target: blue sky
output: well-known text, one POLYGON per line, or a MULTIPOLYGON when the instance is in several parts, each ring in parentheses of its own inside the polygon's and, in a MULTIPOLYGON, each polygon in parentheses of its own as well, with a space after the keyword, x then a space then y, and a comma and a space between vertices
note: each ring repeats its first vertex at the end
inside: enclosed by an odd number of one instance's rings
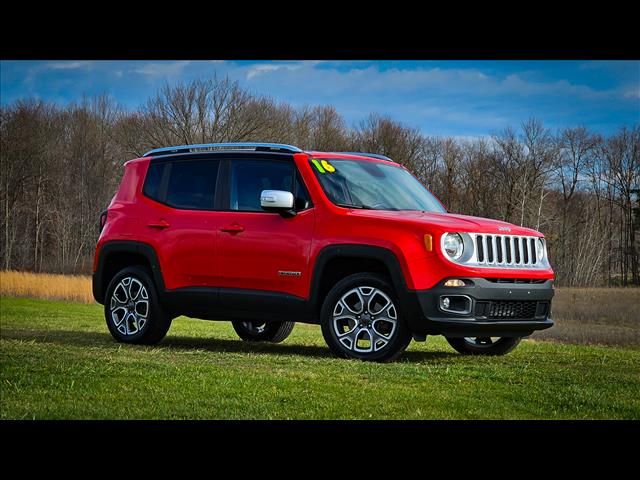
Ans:
POLYGON ((498 132, 508 126, 517 126, 532 115, 540 119, 550 128, 584 125, 604 134, 611 134, 624 125, 629 126, 640 123, 640 61, 263 61, 56 61, 0 61, 0 83, 1 103, 5 105, 19 98, 34 97, 65 104, 87 95, 107 93, 126 108, 135 109, 161 86, 191 79, 227 75, 255 94, 265 95, 297 106, 333 104, 350 125, 355 124, 372 112, 388 115, 429 135, 480 136, 498 132))

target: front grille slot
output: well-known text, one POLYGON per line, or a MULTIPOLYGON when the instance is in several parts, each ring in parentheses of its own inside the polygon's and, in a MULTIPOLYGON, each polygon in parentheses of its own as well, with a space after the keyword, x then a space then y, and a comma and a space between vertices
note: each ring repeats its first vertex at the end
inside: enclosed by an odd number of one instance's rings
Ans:
POLYGON ((484 250, 481 236, 477 236, 476 239, 477 257, 479 262, 484 262, 485 260, 485 250, 484 250))
POLYGON ((520 319, 522 320, 535 319, 537 312, 539 316, 546 314, 546 302, 541 302, 540 309, 537 301, 488 301, 486 302, 477 302, 475 314, 479 317, 484 317, 491 320, 510 319, 520 319))
POLYGON ((512 257, 512 252, 511 243, 510 239, 503 237, 505 241, 506 257, 506 261, 507 263, 511 263, 513 262, 512 257))
POLYGON ((475 235, 474 243, 476 247, 475 258, 469 263, 477 263, 478 265, 518 267, 543 267, 537 259, 536 248, 537 237, 506 235, 473 234, 475 235))

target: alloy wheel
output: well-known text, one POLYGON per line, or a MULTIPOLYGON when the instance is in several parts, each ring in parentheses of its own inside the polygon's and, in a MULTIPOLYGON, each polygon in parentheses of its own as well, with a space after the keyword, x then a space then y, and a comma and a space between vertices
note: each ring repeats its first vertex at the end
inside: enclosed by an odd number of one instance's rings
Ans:
POLYGON ((339 342, 349 350, 360 353, 377 352, 386 346, 393 338, 398 326, 397 309, 389 296, 378 288, 367 286, 360 286, 352 289, 342 295, 334 307, 332 314, 332 327, 339 342))
POLYGON ((111 296, 110 303, 110 312, 111 320, 116 329, 122 334, 126 336, 131 336, 139 333, 147 322, 149 313, 149 298, 147 289, 139 280, 134 277, 124 277, 116 286, 111 296))

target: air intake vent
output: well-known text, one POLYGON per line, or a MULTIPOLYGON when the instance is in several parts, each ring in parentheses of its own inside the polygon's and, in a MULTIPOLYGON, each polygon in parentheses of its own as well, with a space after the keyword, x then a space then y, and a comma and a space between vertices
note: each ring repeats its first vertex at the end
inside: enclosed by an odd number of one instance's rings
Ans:
POLYGON ((477 302, 475 312, 477 316, 486 318, 491 320, 510 319, 528 320, 533 319, 538 315, 542 315, 546 314, 546 304, 541 301, 539 306, 537 301, 491 301, 487 302, 477 302))

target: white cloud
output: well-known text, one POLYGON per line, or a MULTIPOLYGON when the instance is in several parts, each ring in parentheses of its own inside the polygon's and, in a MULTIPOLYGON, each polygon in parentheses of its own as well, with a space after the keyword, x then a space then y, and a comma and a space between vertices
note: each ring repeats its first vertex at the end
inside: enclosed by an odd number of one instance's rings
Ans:
POLYGON ((534 95, 565 95, 586 98, 607 98, 615 95, 615 91, 609 90, 596 90, 585 85, 574 84, 564 79, 551 82, 540 82, 528 81, 515 73, 507 76, 501 83, 503 91, 510 93, 515 93, 523 96, 534 95))
POLYGON ((183 71, 192 61, 175 61, 173 62, 157 62, 147 63, 139 67, 133 69, 132 72, 150 77, 151 78, 179 76, 183 71))
POLYGON ((322 61, 299 61, 301 62, 289 63, 270 63, 258 64, 250 66, 246 74, 246 79, 249 80, 263 74, 271 72, 284 71, 292 72, 304 69, 308 71, 313 70, 316 65, 323 63, 322 61))
POLYGON ((281 70, 293 71, 301 69, 305 65, 301 64, 274 64, 259 64, 251 66, 247 72, 246 76, 247 80, 249 80, 255 77, 269 72, 273 72, 281 70))
POLYGON ((640 99, 640 87, 636 86, 634 86, 624 91, 623 95, 625 98, 640 99))
POLYGON ((91 66, 94 63, 90 61, 74 61, 72 62, 68 61, 63 62, 53 62, 45 64, 44 66, 46 69, 61 70, 72 70, 76 69, 87 68, 91 66))
POLYGON ((593 88, 589 85, 555 77, 542 78, 537 71, 524 70, 506 75, 474 67, 420 64, 398 65, 386 70, 371 62, 349 62, 350 69, 338 64, 337 68, 317 68, 315 62, 263 62, 248 65, 229 62, 220 71, 242 82, 255 93, 268 95, 296 105, 334 104, 349 123, 357 123, 370 112, 374 111, 419 128, 427 134, 459 130, 455 133, 480 132, 499 132, 508 125, 516 125, 525 118, 536 115, 553 122, 587 108, 590 102, 624 100, 623 95, 636 96, 636 91, 593 88))
POLYGON ((325 68, 315 68, 319 62, 304 61, 283 63, 263 63, 232 68, 228 73, 236 73, 242 76, 253 85, 266 89, 291 88, 295 86, 296 91, 317 92, 328 94, 388 94, 425 93, 432 96, 442 93, 446 95, 479 95, 496 97, 506 94, 522 97, 535 96, 566 96, 589 99, 604 99, 620 96, 619 92, 612 90, 598 90, 586 85, 573 83, 567 80, 533 80, 528 78, 527 72, 512 74, 502 77, 495 75, 490 75, 475 68, 428 68, 421 66, 409 68, 391 68, 387 70, 381 70, 375 65, 358 66, 348 70, 341 70, 325 68))

